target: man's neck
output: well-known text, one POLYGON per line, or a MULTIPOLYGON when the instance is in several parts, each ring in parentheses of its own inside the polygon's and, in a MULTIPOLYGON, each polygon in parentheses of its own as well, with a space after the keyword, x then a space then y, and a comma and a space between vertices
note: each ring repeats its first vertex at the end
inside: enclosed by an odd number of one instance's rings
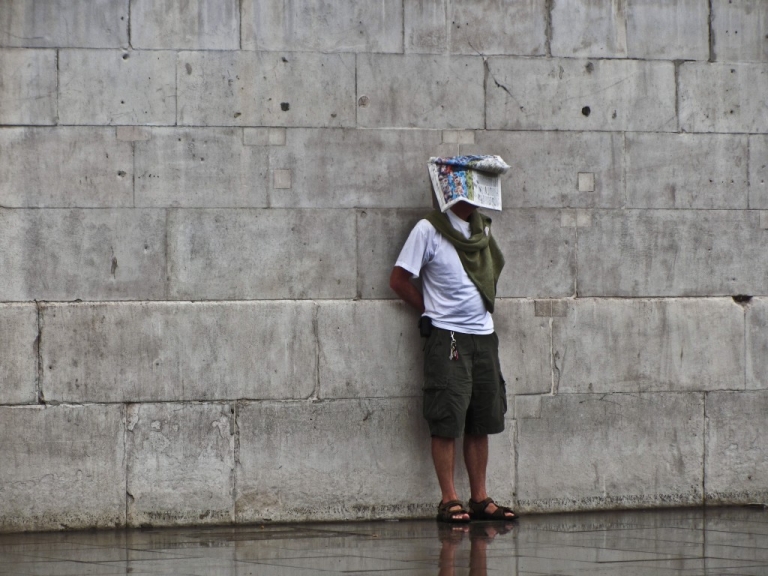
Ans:
POLYGON ((476 209, 476 207, 463 201, 461 201, 451 207, 450 210, 460 218, 465 221, 469 221, 470 216, 476 209))

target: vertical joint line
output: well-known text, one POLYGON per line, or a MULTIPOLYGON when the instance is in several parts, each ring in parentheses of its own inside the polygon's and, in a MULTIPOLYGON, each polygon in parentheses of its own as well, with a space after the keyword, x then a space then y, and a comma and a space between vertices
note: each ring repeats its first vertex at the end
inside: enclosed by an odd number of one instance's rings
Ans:
POLYGON ((714 62, 716 58, 715 49, 715 37, 713 24, 714 20, 713 4, 713 0, 708 0, 708 31, 709 53, 709 62, 714 62))
POLYGON ((233 457, 232 492, 232 505, 231 518, 233 523, 236 522, 237 512, 237 480, 238 468, 240 460, 240 444, 239 425, 238 421, 239 417, 239 410, 240 406, 239 401, 235 400, 234 403, 234 412, 232 416, 234 420, 233 457))
POLYGON ((675 92, 674 96, 675 100, 675 118, 677 125, 677 132, 680 133, 681 131, 681 125, 679 112, 680 104, 680 96, 679 75, 680 67, 683 61, 677 60, 673 61, 674 71, 674 84, 675 92))
POLYGON ((703 401, 704 428, 703 435, 702 467, 702 505, 707 506, 706 477, 706 458, 708 439, 708 430, 709 426, 707 412, 707 408, 708 392, 705 391, 703 401))
POLYGON ((747 191, 747 209, 751 209, 751 182, 750 167, 751 145, 751 135, 747 133, 746 138, 747 145, 746 154, 746 169, 747 191))
MULTIPOLYGON (((484 129, 487 130, 488 128, 487 117, 488 119, 487 108, 488 82, 488 78, 490 73, 489 68, 489 64, 486 57, 482 56, 483 60, 484 78, 483 86, 484 104, 484 129)), ((460 154, 460 145, 458 154, 460 154)))
POLYGON ((128 489, 128 469, 127 467, 128 463, 127 444, 128 431, 127 427, 128 421, 128 408, 129 404, 125 403, 123 405, 123 443, 124 441, 123 450, 123 467, 125 482, 125 515, 124 526, 127 527, 129 522, 129 497, 130 497, 128 489))
POLYGON ((239 0, 238 7, 239 12, 238 16, 239 20, 239 35, 238 42, 239 50, 243 50, 243 43, 242 39, 243 33, 243 0, 239 0))
MULTIPOLYGON (((550 392, 553 397, 557 393, 555 379, 555 371, 556 367, 554 353, 554 343, 553 332, 554 318, 550 316, 549 320, 550 352, 550 364, 551 386, 551 390, 550 392)), ((558 386, 559 384, 559 376, 558 378, 558 386)))
POLYGON ((128 6, 127 14, 128 14, 127 32, 128 38, 128 47, 132 50, 132 39, 131 34, 132 36, 131 23, 132 18, 131 9, 131 0, 127 0, 128 6))
POLYGON ((355 128, 359 128, 359 99, 360 97, 358 85, 358 76, 359 58, 359 54, 355 52, 354 57, 355 61, 354 78, 354 98, 355 120, 355 128))
POLYGON ((170 209, 165 209, 165 232, 164 236, 165 242, 164 250, 165 260, 165 277, 164 281, 165 287, 165 299, 168 300, 170 292, 170 272, 169 249, 169 223, 170 209))
POLYGON ((60 95, 60 50, 56 49, 55 55, 56 75, 56 110, 55 121, 56 125, 59 125, 60 95))
POLYGON ((402 39, 402 53, 405 54, 406 52, 406 27, 405 23, 406 15, 405 10, 406 12, 406 0, 402 0, 401 7, 402 27, 401 25, 402 39))
POLYGON ((39 404, 45 404, 42 388, 43 365, 42 358, 42 316, 41 305, 39 301, 35 300, 37 320, 37 334, 36 345, 37 367, 35 392, 36 398, 36 402, 39 404))
POLYGON ((136 171, 136 157, 135 159, 136 154, 135 150, 136 146, 136 141, 131 142, 132 155, 132 187, 133 203, 133 207, 136 208, 136 193, 135 189, 136 171))
POLYGON ((579 290, 579 249, 579 240, 578 227, 574 227, 574 247, 573 254, 575 271, 574 278, 574 298, 579 298, 578 288, 579 290))
POLYGON ((551 47, 551 43, 553 35, 552 13, 554 6, 554 0, 546 0, 545 5, 545 52, 547 57, 552 57, 551 47))
POLYGON ((319 326, 319 305, 315 300, 313 303, 314 308, 313 311, 313 319, 312 324, 315 343, 315 358, 316 362, 315 379, 315 386, 311 398, 313 401, 319 399, 320 385, 320 349, 319 326))

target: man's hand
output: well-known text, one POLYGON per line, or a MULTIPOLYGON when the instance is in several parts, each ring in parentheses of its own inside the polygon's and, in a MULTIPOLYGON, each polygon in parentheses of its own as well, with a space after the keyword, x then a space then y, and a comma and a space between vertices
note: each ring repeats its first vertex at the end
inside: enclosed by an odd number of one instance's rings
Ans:
POLYGON ((405 302, 417 310, 420 314, 424 313, 425 309, 422 295, 417 288, 411 281, 411 273, 399 266, 395 266, 390 277, 390 286, 395 293, 405 302))

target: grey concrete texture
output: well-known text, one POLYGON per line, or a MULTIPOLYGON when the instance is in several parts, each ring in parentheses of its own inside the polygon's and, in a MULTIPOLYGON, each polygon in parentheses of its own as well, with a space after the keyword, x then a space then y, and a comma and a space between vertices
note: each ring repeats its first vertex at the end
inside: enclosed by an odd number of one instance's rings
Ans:
POLYGON ((176 123, 176 54, 170 51, 80 50, 60 50, 58 58, 58 89, 59 123, 73 125, 172 125, 176 123))
POLYGON ((501 54, 510 55, 546 55, 546 33, 547 3, 534 0, 510 3, 499 0, 468 1, 464 0, 437 0, 437 1, 404 2, 405 26, 405 53, 444 53, 472 55, 478 54, 489 55, 501 54))
POLYGON ((155 526, 217 524, 234 522, 235 421, 234 404, 197 404, 165 403, 160 404, 131 404, 126 407, 126 472, 127 526, 138 526, 149 524, 155 526))
POLYGON ((762 0, 712 0, 712 30, 714 37, 715 54, 718 61, 743 62, 768 62, 768 7, 762 0))
POLYGON ((0 407, 0 459, 5 463, 0 469, 0 532, 43 530, 57 530, 69 528, 111 528, 125 525, 124 406, 117 405, 60 406, 0 407))
POLYGON ((586 133, 549 131, 545 132, 487 131, 477 131, 474 144, 460 145, 461 154, 498 154, 512 167, 502 178, 502 204, 505 211, 510 208, 553 208, 564 207, 587 208, 597 207, 618 208, 623 206, 625 182, 624 171, 624 140, 622 134, 591 132, 586 133), (593 173, 595 183, 593 191, 579 192, 578 173, 593 173))
POLYGON ((749 204, 750 208, 759 208, 764 209, 768 208, 768 135, 754 135, 749 137, 749 204))
POLYGON ((551 24, 552 28, 551 51, 553 56, 574 57, 617 58, 627 57, 626 0, 580 0, 578 1, 554 2, 551 11, 551 24))
POLYGON ((751 390, 763 390, 768 389, 768 331, 768 301, 764 298, 752 298, 746 308, 745 344, 746 348, 746 389, 751 390))
POLYGON ((55 50, 0 49, 0 125, 52 125, 57 123, 57 58, 55 50))
POLYGON ((237 0, 194 0, 190 2, 180 3, 174 0, 130 0, 131 30, 131 47, 139 49, 186 49, 231 50, 240 48, 240 14, 237 0))
POLYGON ((111 0, 4 0, 0 5, 0 46, 7 47, 88 48, 113 48, 128 47, 128 3, 111 0))
POLYGON ((354 297, 356 292, 356 224, 353 214, 334 210, 311 210, 255 209, 234 211, 222 210, 187 210, 173 209, 168 214, 169 294, 173 299, 341 299, 354 297))
POLYGON ((768 133, 768 117, 765 113, 763 100, 754 96, 768 92, 768 69, 765 65, 757 63, 691 63, 681 63, 678 74, 679 92, 679 121, 681 130, 688 132, 757 133, 768 133))
POLYGON ((553 318, 552 348, 555 366, 555 390, 562 394, 585 393, 733 390, 745 388, 745 328, 744 309, 730 298, 648 300, 628 299, 579 299, 569 302, 567 316, 553 318))
POLYGON ((626 30, 627 56, 631 58, 677 60, 695 60, 706 61, 710 55, 710 33, 709 26, 710 8, 708 3, 697 0, 679 0, 675 2, 666 2, 662 0, 626 0, 626 30))
POLYGON ((706 397, 707 426, 705 484, 707 501, 716 504, 763 504, 768 496, 768 466, 765 456, 766 439, 768 432, 765 415, 768 408, 768 391, 739 392, 735 391, 709 392, 706 397))
POLYGON ((703 502, 704 428, 704 393, 646 393, 642 394, 566 394, 541 397, 540 417, 518 419, 517 467, 518 505, 521 512, 552 512, 574 510, 655 507, 699 505, 703 502))
MULTIPOLYGON (((238 522, 289 521, 321 517, 325 519, 353 519, 431 516, 435 514, 439 493, 429 452, 429 433, 421 414, 420 403, 410 398, 281 403, 267 402, 237 404, 238 437, 236 518, 238 522)), ((509 420, 506 432, 492 437, 490 450, 495 455, 488 468, 488 485, 498 502, 511 503, 514 496, 514 422, 509 420)), ((457 460, 457 488, 461 494, 468 494, 466 476, 461 459, 457 460)))
POLYGON ((314 327, 315 305, 310 302, 238 302, 218 303, 158 302, 143 303, 45 304, 42 309, 42 336, 40 354, 43 369, 41 387, 47 401, 66 402, 110 402, 208 401, 240 398, 259 399, 296 399, 309 397, 317 386, 317 351, 314 327))
POLYGON ((37 379, 38 313, 36 304, 2 304, 0 308, 0 405, 17 404, 31 404, 37 401, 37 379))
POLYGON ((70 127, 46 128, 7 128, 0 131, 0 205, 9 208, 39 207, 90 208, 133 207, 133 153, 131 144, 117 140, 114 128, 70 127))
POLYGON ((287 1, 269 0, 242 0, 242 50, 340 52, 372 52, 376 53, 403 52, 403 4, 398 0, 385 0, 375 3, 341 0, 330 2, 323 0, 291 0, 287 1))
POLYGON ((52 209, 30 210, 0 209, 0 245, 5 247, 0 253, 0 269, 7 271, 0 276, 0 301, 65 300, 151 300, 164 298, 166 289, 165 273, 166 265, 165 213, 157 210, 119 209, 52 209))
POLYGON ((509 57, 492 57, 487 60, 489 76, 486 86, 486 129, 508 130, 642 131, 675 132, 677 127, 675 68, 673 62, 659 61, 554 58, 533 60, 509 57))
POLYGON ((404 55, 374 54, 358 54, 357 59, 357 126, 367 128, 386 128, 391 127, 414 128, 467 129, 483 128, 485 123, 484 69, 483 58, 476 56, 453 56, 408 54, 404 55))
POLYGON ((749 147, 747 136, 728 135, 680 134, 626 134, 626 163, 627 207, 634 208, 729 209, 744 209, 754 206, 750 203, 748 167, 749 147))
POLYGON ((592 227, 578 228, 578 296, 646 297, 761 295, 766 294, 766 267, 762 265, 764 252, 768 247, 768 236, 761 226, 758 211, 732 210, 636 210, 620 211, 596 210, 592 213, 592 227))
POLYGON ((198 51, 179 53, 177 67, 178 121, 179 125, 216 126, 345 127, 355 125, 355 55, 288 52, 198 51))
POLYGON ((135 191, 136 205, 144 207, 233 208, 264 207, 268 206, 268 154, 264 148, 243 145, 242 128, 152 128, 148 140, 135 142, 135 191))

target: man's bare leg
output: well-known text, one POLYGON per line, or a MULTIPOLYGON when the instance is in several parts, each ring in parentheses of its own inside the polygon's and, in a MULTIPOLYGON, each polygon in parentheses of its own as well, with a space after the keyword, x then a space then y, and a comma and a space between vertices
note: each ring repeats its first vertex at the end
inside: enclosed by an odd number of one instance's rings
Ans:
MULTIPOLYGON (((471 498, 474 502, 480 502, 488 497, 486 489, 486 474, 488 459, 488 435, 469 435, 465 434, 464 439, 463 448, 464 458, 467 469, 470 484, 471 498)), ((492 514, 497 508, 495 504, 489 504, 486 509, 488 513, 492 514)), ((510 519, 515 516, 512 514, 507 514, 510 519)))
MULTIPOLYGON (((455 446, 455 439, 435 436, 432 436, 431 448, 434 465, 441 491, 442 497, 441 502, 446 502, 459 499, 455 489, 454 480, 455 446)), ((456 519, 468 519, 468 515, 465 513, 451 515, 456 519)))

